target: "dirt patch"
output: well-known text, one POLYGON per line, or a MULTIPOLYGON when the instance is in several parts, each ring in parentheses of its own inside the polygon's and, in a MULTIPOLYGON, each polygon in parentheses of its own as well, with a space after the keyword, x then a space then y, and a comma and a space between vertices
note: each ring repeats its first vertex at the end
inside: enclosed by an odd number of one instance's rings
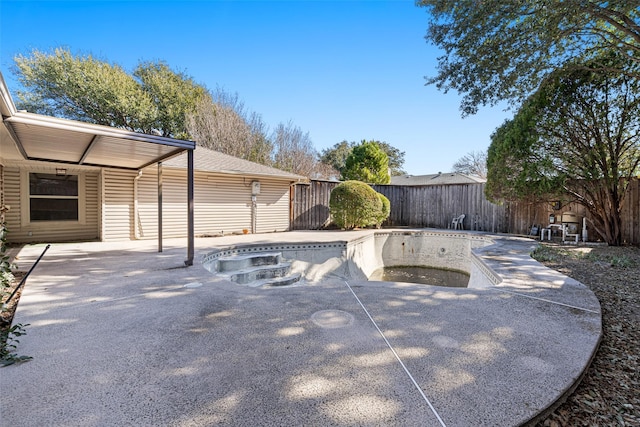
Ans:
MULTIPOLYGON (((16 293, 4 309, 0 310, 0 331, 2 332, 6 331, 10 328, 20 297, 21 291, 25 284, 23 284, 22 288, 16 292, 16 293)), ((1 300, 3 305, 7 301, 9 297, 20 283, 25 274, 24 272, 16 271, 13 272, 14 280, 9 285, 2 290, 2 296, 1 300)))
POLYGON ((547 266, 575 279, 588 286, 601 302, 603 323, 603 338, 594 360, 582 381, 572 395, 537 427, 581 426, 640 426, 640 369, 639 365, 640 351, 640 249, 635 247, 571 247, 545 244, 534 253, 534 257, 547 266))

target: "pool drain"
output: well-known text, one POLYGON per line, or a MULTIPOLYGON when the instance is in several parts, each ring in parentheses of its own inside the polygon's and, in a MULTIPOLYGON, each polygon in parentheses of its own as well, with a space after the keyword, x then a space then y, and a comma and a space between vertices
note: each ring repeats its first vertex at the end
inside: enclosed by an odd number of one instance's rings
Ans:
POLYGON ((354 317, 349 313, 344 311, 338 310, 323 310, 315 313, 311 316, 311 320, 317 325, 324 328, 331 329, 335 329, 344 327, 352 325, 354 321, 354 317))

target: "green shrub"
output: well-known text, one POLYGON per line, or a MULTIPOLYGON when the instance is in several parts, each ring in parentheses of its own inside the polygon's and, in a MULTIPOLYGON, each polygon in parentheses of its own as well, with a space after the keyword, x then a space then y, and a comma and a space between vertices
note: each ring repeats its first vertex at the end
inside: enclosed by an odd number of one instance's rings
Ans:
POLYGON ((343 182, 334 188, 330 195, 330 212, 334 222, 339 228, 346 229, 360 228, 378 224, 380 216, 382 215, 383 203, 377 192, 368 185, 362 182, 352 180, 343 182))
POLYGON ((378 197, 380 200, 382 204, 381 210, 378 217, 377 218, 376 224, 377 228, 380 228, 383 222, 389 217, 390 213, 390 202, 388 198, 382 194, 381 193, 377 193, 378 197))

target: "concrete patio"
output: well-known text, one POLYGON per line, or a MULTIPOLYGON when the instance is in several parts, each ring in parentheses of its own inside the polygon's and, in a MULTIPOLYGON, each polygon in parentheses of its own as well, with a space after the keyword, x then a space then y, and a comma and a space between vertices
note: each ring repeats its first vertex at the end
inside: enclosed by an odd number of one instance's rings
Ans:
MULTIPOLYGON (((496 244, 476 250, 477 256, 502 278, 502 283, 482 289, 431 287, 417 284, 361 281, 333 276, 300 286, 264 289, 243 286, 212 276, 198 261, 213 249, 249 243, 350 241, 375 230, 344 232, 294 232, 196 239, 196 261, 193 267, 183 268, 185 239, 164 241, 164 252, 158 254, 156 241, 54 244, 31 275, 24 289, 14 323, 30 324, 18 347, 19 354, 34 357, 30 362, 1 368, 0 424, 8 426, 141 426, 514 426, 529 423, 572 389, 595 353, 601 334, 600 306, 594 294, 581 284, 538 264, 527 255, 536 242, 495 235, 496 244)), ((28 270, 45 245, 24 246, 16 261, 21 270, 28 270)))

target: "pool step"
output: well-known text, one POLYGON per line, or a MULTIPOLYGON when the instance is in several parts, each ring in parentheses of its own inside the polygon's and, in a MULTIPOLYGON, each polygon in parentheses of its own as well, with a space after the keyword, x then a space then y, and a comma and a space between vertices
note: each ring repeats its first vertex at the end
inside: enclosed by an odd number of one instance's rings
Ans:
POLYGON ((292 285, 300 282, 301 278, 302 278, 301 273, 296 273, 290 275, 269 279, 265 279, 254 282, 251 283, 251 286, 260 287, 258 286, 273 287, 281 287, 292 285))
POLYGON ((281 262, 281 252, 264 252, 262 253, 257 253, 237 255, 222 257, 218 258, 218 272, 225 272, 244 269, 256 266, 276 265, 281 262))
POLYGON ((290 274, 291 263, 282 260, 282 254, 279 252, 256 252, 256 253, 227 256, 218 258, 216 269, 218 275, 236 283, 253 287, 263 286, 267 287, 287 286, 299 282, 302 276, 298 273, 294 274, 290 274))

